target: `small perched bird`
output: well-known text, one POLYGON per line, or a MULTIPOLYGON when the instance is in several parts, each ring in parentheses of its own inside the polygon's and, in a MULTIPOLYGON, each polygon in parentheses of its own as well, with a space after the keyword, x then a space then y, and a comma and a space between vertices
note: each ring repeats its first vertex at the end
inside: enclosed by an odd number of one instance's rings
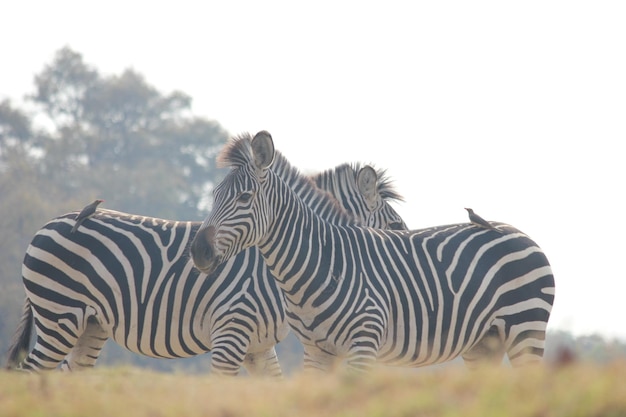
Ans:
POLYGON ((464 208, 468 211, 469 215, 469 219, 471 223, 475 225, 480 227, 489 229, 494 230, 501 233, 501 231, 478 215, 470 208, 464 208))
POLYGON ((83 208, 76 218, 76 222, 71 231, 71 233, 74 233, 82 223, 84 220, 92 216, 96 211, 97 206, 105 200, 97 199, 91 203, 83 208))

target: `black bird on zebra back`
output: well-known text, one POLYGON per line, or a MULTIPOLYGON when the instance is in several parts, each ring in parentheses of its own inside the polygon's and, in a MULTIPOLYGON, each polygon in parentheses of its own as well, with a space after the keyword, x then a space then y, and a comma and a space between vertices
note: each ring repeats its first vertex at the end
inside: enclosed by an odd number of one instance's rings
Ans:
POLYGON ((469 215, 469 219, 471 223, 479 227, 489 229, 502 233, 502 231, 497 228, 477 214, 470 208, 465 208, 465 210, 467 210, 469 215))
POLYGON ((96 211, 98 205, 105 200, 100 199, 96 199, 91 203, 83 208, 76 218, 76 222, 72 228, 70 233, 75 233, 75 232, 85 220, 93 215, 96 211))

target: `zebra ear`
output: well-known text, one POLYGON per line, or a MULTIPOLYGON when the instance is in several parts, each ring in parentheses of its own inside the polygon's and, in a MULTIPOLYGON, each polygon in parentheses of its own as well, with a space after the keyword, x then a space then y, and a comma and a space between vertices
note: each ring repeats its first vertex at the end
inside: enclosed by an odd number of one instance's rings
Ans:
POLYGON ((357 175, 357 188, 364 198, 370 210, 373 210, 377 206, 378 200, 378 194, 377 185, 378 177, 376 171, 371 166, 367 165, 360 169, 357 175))
POLYGON ((254 162, 257 168, 262 170, 271 166, 274 160, 275 152, 273 141, 269 132, 263 130, 258 132, 253 138, 251 142, 254 158, 254 162))

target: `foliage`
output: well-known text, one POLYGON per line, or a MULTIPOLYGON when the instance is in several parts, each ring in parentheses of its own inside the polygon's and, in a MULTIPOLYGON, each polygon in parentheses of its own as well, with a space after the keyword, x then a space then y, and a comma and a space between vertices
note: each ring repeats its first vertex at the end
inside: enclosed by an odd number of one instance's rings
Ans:
POLYGON ((215 122, 191 116, 191 97, 179 91, 164 95, 147 83, 141 75, 132 70, 126 70, 121 75, 103 76, 83 62, 81 55, 65 47, 56 54, 54 61, 35 77, 36 91, 30 99, 42 109, 48 129, 40 134, 19 138, 23 147, 38 155, 36 166, 40 175, 51 180, 65 199, 80 197, 85 203, 97 196, 104 198, 109 206, 120 210, 167 218, 194 219, 203 217, 200 202, 206 190, 220 176, 214 165, 214 155, 227 139, 227 133, 215 122))
POLYGON ((609 363, 618 360, 626 360, 626 341, 615 338, 613 339, 608 339, 596 334, 575 336, 568 332, 562 331, 550 331, 547 336, 545 357, 548 362, 560 361, 559 356, 566 353, 570 356, 571 360, 600 363, 601 364, 609 363))
POLYGON ((49 373, 42 375, 24 375, 20 373, 0 372, 0 398, 5 416, 108 416, 112 415, 165 416, 303 416, 467 416, 620 416, 626 414, 626 385, 623 380, 626 362, 615 362, 604 366, 583 363, 562 368, 534 367, 519 370, 503 369, 487 369, 471 372, 461 368, 447 368, 424 372, 386 369, 374 372, 366 377, 347 374, 310 375, 299 373, 281 380, 253 378, 220 378, 179 373, 165 374, 131 368, 103 369, 75 374, 49 373))

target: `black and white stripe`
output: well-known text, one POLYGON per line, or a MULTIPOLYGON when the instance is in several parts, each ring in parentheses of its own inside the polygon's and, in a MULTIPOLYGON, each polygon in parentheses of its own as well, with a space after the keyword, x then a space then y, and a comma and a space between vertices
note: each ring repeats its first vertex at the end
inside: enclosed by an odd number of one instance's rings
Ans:
POLYGON ((331 224, 318 216, 304 204, 283 181, 267 168, 273 149, 272 137, 266 132, 259 132, 252 141, 244 138, 230 142, 220 156, 220 162, 233 168, 214 192, 214 212, 207 217, 191 246, 194 263, 204 272, 210 271, 233 254, 251 245, 258 247, 285 295, 288 321, 305 348, 305 367, 330 370, 338 359, 346 360, 352 370, 368 369, 375 362, 403 366, 421 366, 443 362, 462 356, 470 367, 485 362, 501 362, 505 353, 514 366, 540 361, 543 354, 546 328, 554 297, 554 279, 547 257, 532 239, 510 225, 498 224, 498 232, 466 223, 405 232, 387 231, 359 226, 331 224), (246 228, 238 227, 244 220, 250 223, 246 228))
MULTIPOLYGON (((281 373, 274 346, 288 334, 283 297, 256 249, 241 252, 208 276, 195 269, 188 255, 189 243, 200 226, 199 222, 172 221, 107 210, 99 210, 75 232, 71 233, 77 212, 55 218, 36 233, 25 255, 22 272, 27 298, 21 323, 9 353, 8 366, 16 366, 21 352, 28 350, 31 321, 34 316, 36 344, 20 366, 27 370, 53 369, 62 362, 62 369, 77 369, 94 365, 106 340, 110 338, 130 351, 157 358, 189 357, 211 351, 211 367, 215 373, 234 375, 242 365, 252 374, 277 375, 281 373)), ((339 207, 335 199, 313 185, 312 180, 301 175, 278 154, 273 169, 289 182, 304 200, 327 220, 341 224, 358 222, 339 207)), ((357 213, 365 223, 380 211, 386 211, 381 221, 392 223, 402 222, 396 212, 386 206, 397 196, 383 195, 384 203, 378 210, 357 213)), ((344 188, 340 191, 356 199, 361 190, 344 188)), ((337 175, 347 175, 341 170, 337 175)))

